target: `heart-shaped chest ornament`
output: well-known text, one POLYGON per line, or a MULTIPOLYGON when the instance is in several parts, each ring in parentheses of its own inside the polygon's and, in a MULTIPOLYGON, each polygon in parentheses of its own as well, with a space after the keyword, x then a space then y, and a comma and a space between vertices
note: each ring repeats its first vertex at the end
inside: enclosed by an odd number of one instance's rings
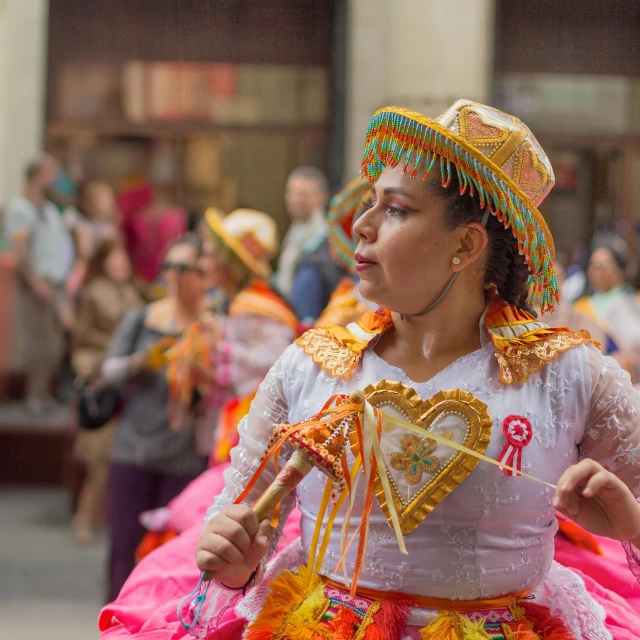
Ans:
MULTIPOLYGON (((429 432, 482 454, 486 452, 491 436, 492 422, 486 405, 470 393, 460 390, 441 391, 428 400, 422 400, 415 390, 399 382, 383 380, 364 389, 364 394, 370 404, 383 412, 382 432, 380 439, 394 506, 404 535, 411 533, 477 466, 480 459, 429 438, 429 432), (410 431, 384 420, 385 414, 411 423, 424 430, 424 434, 410 431)), ((391 517, 378 469, 374 482, 374 491, 381 508, 391 525, 391 517)), ((362 446, 355 430, 349 438, 353 455, 358 455, 362 446)))

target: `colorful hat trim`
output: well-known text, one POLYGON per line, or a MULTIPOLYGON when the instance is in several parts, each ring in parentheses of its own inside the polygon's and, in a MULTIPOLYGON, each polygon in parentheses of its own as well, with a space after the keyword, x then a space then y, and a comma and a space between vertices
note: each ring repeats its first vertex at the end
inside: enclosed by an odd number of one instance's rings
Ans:
POLYGON ((357 178, 346 184, 343 189, 332 198, 330 202, 327 217, 329 229, 328 244, 331 255, 334 261, 349 272, 354 273, 356 264, 354 255, 357 242, 353 238, 352 229, 355 216, 361 208, 363 201, 370 195, 371 187, 369 181, 357 178))
MULTIPOLYGON (((416 112, 397 107, 387 107, 376 112, 369 122, 362 164, 362 175, 371 183, 376 181, 386 166, 395 167, 400 163, 404 154, 404 172, 414 177, 422 170, 425 181, 439 157, 443 187, 449 186, 452 174, 451 164, 455 167, 460 185, 460 192, 478 193, 481 206, 487 206, 506 228, 511 228, 530 271, 528 285, 531 303, 540 307, 542 312, 552 311, 559 299, 557 279, 552 265, 555 249, 549 227, 531 199, 501 167, 460 135, 436 121, 416 112)), ((535 161, 534 153, 529 153, 531 160, 535 161)), ((521 138, 517 143, 524 144, 521 138)))
POLYGON ((264 281, 253 281, 250 285, 235 296, 230 305, 229 312, 229 317, 246 314, 266 316, 282 323, 298 334, 299 324, 294 313, 286 303, 264 281))

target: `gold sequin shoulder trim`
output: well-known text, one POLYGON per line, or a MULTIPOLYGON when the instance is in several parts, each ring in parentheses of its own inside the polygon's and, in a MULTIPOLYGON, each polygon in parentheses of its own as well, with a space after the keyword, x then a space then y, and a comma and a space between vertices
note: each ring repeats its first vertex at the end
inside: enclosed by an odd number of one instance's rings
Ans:
POLYGON ((514 344, 498 344, 494 341, 495 352, 500 370, 500 382, 508 385, 516 383, 525 383, 531 375, 542 370, 547 362, 555 360, 558 355, 587 342, 591 342, 598 346, 597 342, 592 339, 588 331, 554 330, 534 341, 524 343, 514 340, 514 344))
POLYGON ((335 336, 329 327, 318 327, 307 331, 295 341, 313 361, 333 377, 349 378, 352 372, 362 357, 362 353, 351 349, 335 336))

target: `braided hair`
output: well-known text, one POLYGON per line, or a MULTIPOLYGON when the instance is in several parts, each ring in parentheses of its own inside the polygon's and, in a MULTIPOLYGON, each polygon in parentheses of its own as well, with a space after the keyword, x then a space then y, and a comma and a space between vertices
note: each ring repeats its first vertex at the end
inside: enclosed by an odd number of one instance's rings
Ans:
MULTIPOLYGON (((484 281, 485 285, 495 285, 500 296, 506 303, 538 316, 528 303, 529 292, 527 286, 529 271, 524 258, 519 251, 516 239, 510 230, 505 228, 495 215, 489 215, 486 227, 489 239, 484 281)), ((465 225, 471 222, 481 222, 485 209, 481 207, 478 193, 471 196, 467 193, 460 195, 459 183, 456 172, 452 171, 450 186, 443 188, 439 176, 427 182, 433 194, 445 203, 444 218, 446 226, 451 230, 465 225)))

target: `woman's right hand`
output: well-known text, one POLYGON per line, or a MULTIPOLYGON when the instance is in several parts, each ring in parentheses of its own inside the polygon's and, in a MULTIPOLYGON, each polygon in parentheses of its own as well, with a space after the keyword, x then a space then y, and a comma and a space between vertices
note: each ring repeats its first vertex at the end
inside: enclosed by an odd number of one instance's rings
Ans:
POLYGON ((198 542, 196 553, 196 564, 201 571, 211 571, 216 582, 232 588, 240 588, 246 584, 254 571, 266 554, 274 531, 268 518, 259 523, 257 516, 249 506, 242 504, 226 506, 208 523, 198 542))

